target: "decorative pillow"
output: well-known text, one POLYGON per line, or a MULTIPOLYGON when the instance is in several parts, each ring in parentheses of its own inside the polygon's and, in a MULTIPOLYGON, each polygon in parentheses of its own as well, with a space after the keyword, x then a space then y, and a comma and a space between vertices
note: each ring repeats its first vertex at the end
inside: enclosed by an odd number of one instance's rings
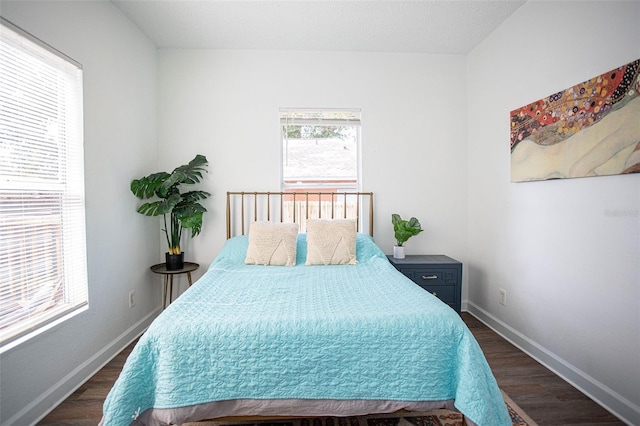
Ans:
POLYGON ((295 266, 296 262, 296 247, 297 241, 298 225, 293 223, 282 223, 262 222, 258 221, 251 224, 249 230, 249 242, 245 262, 247 264, 267 265, 290 266, 295 266))
POLYGON ((309 219, 307 222, 307 250, 306 265, 315 265, 356 264, 356 219, 309 219))

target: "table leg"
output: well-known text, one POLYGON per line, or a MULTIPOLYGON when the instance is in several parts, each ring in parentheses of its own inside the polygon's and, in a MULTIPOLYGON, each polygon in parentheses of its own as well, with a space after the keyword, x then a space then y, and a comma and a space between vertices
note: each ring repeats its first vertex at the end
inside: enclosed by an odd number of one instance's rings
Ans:
POLYGON ((191 274, 190 272, 187 272, 188 281, 189 287, 192 285, 192 281, 191 274))
POLYGON ((169 277, 166 273, 164 276, 163 299, 163 311, 166 307, 166 299, 168 291, 168 287, 169 277))
POLYGON ((172 303, 173 299, 173 275, 172 273, 169 277, 170 284, 169 287, 170 287, 169 292, 170 290, 169 304, 172 303))

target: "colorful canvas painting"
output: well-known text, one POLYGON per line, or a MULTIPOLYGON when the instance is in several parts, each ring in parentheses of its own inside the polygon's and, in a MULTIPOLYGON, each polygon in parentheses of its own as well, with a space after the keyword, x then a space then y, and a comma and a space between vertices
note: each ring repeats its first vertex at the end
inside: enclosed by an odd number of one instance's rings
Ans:
POLYGON ((522 107, 511 112, 510 132, 511 146, 511 181, 516 182, 579 177, 613 175, 640 172, 640 59, 522 107))

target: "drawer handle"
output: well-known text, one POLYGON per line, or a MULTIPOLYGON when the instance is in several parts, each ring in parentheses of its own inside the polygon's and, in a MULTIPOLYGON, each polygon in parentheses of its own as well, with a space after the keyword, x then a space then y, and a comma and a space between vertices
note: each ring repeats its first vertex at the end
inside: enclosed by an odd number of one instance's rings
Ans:
POLYGON ((431 280, 436 279, 439 277, 436 275, 422 275, 422 279, 425 280, 431 280))

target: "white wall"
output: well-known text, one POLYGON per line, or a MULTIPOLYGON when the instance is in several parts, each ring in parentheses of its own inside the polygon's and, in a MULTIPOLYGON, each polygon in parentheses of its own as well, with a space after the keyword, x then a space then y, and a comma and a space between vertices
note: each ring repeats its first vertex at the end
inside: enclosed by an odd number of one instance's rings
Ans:
POLYGON ((206 155, 210 161, 210 172, 205 186, 214 195, 208 201, 202 235, 186 244, 187 255, 206 267, 217 254, 225 239, 225 194, 231 190, 253 190, 278 191, 280 187, 279 107, 362 107, 362 190, 375 193, 375 239, 388 254, 392 252, 393 238, 391 214, 397 212, 404 217, 417 216, 426 230, 406 243, 408 253, 443 253, 464 261, 466 257, 466 213, 467 207, 465 58, 461 56, 369 53, 254 51, 159 50, 159 127, 160 163, 166 170, 190 160, 197 152, 206 155))
POLYGON ((135 212, 136 200, 128 190, 131 179, 156 170, 158 158, 156 131, 156 50, 153 44, 109 2, 14 2, 2 0, 2 16, 81 63, 84 68, 84 109, 87 241, 89 292, 89 310, 0 356, 0 424, 30 424, 56 405, 145 328, 158 311, 160 304, 160 282, 147 268, 160 260, 158 255, 159 237, 155 223, 135 212), (133 289, 137 291, 137 305, 131 310, 128 306, 128 292, 133 289))
POLYGON ((572 382, 633 424, 640 424, 640 214, 640 175, 583 178, 527 183, 510 183, 509 111, 627 63, 640 57, 640 2, 547 2, 529 1, 468 55, 467 70, 468 103, 469 281, 469 309, 572 382), (498 287, 507 290, 507 305, 503 306, 498 303, 498 287), (607 215, 608 211, 622 212, 619 216, 607 215))

